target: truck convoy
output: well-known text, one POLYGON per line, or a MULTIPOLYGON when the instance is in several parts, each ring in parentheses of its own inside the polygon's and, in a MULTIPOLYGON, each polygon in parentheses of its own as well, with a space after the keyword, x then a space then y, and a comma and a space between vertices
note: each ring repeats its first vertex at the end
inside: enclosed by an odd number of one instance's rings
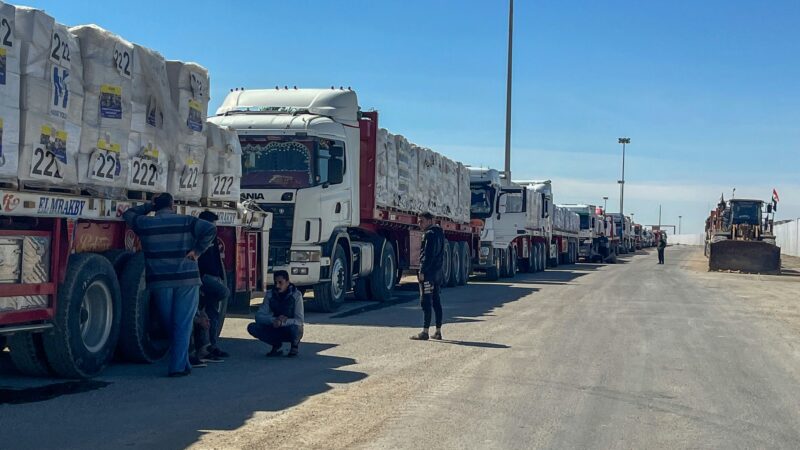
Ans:
POLYGON ((593 205, 579 204, 572 204, 563 206, 578 215, 580 220, 579 245, 579 257, 588 262, 605 262, 616 263, 619 246, 619 239, 615 233, 612 217, 603 213, 603 209, 593 205))
MULTIPOLYGON (((165 327, 152 317, 151 295, 145 284, 144 261, 138 239, 121 218, 123 211, 168 189, 178 201, 177 213, 195 215, 208 209, 218 216, 218 242, 231 291, 247 293, 256 290, 261 266, 256 257, 267 242, 259 235, 270 227, 270 215, 237 204, 241 150, 234 132, 204 123, 208 102, 208 77, 205 69, 194 64, 166 60, 157 53, 129 42, 95 26, 68 28, 39 10, 0 3, 0 189, 0 351, 8 345, 12 362, 22 373, 80 378, 98 374, 116 354, 129 361, 151 362, 161 358, 167 350, 165 327)), ((219 305, 224 318, 226 302, 219 305)))
POLYGON ((635 251, 635 238, 633 232, 632 221, 629 217, 619 213, 607 213, 613 220, 616 236, 618 236, 620 241, 619 252, 621 254, 631 253, 635 251))
POLYGON ((378 112, 361 112, 356 94, 348 88, 314 89, 279 88, 271 89, 234 90, 227 97, 210 122, 237 130, 243 151, 242 198, 255 200, 262 209, 274 214, 268 259, 269 270, 288 270, 296 286, 314 291, 308 306, 321 311, 334 311, 342 304, 348 291, 354 290, 356 297, 384 301, 391 298, 394 287, 404 270, 417 269, 422 232, 417 223, 419 215, 431 212, 442 227, 447 239, 445 263, 446 285, 462 285, 467 282, 478 231, 470 222, 470 180, 466 167, 426 148, 416 146, 403 137, 379 128, 378 112))
POLYGON ((762 273, 775 274, 780 273, 781 262, 780 249, 776 244, 773 228, 773 220, 768 217, 772 210, 772 204, 768 204, 764 214, 764 202, 760 200, 738 199, 725 200, 721 199, 716 208, 712 210, 706 221, 705 255, 709 258, 709 270, 730 270, 751 273, 762 273))

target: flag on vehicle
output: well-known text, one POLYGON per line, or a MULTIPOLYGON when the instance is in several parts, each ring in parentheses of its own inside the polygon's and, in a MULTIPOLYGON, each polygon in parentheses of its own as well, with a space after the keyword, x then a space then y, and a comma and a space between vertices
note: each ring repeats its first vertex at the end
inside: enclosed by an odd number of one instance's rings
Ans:
POLYGON ((776 190, 776 189, 773 188, 772 197, 773 206, 773 210, 777 210, 777 204, 779 201, 779 196, 776 190))

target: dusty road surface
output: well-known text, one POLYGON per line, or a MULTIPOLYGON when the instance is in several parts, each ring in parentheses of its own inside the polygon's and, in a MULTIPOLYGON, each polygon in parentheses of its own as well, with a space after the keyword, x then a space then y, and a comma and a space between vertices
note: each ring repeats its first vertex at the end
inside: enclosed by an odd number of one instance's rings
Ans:
POLYGON ((34 380, 17 377, 7 367, 0 372, 0 444, 2 448, 526 448, 787 448, 800 447, 800 275, 774 277, 705 272, 702 252, 694 248, 669 247, 664 267, 656 264, 655 255, 642 252, 618 265, 571 265, 535 275, 519 275, 513 282, 485 283, 475 279, 472 286, 445 290, 445 342, 412 342, 408 338, 421 322, 413 291, 402 292, 391 305, 352 302, 339 314, 310 314, 300 359, 265 359, 265 347, 245 336, 245 318, 227 320, 222 345, 234 355, 228 362, 197 370, 188 379, 164 379, 165 366, 114 365, 94 382, 69 384, 56 380, 34 380))

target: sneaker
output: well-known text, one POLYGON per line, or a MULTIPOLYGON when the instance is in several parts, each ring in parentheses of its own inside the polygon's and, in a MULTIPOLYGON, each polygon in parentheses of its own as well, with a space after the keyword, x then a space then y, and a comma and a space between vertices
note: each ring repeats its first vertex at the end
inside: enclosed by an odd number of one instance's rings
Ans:
POLYGON ((290 350, 287 355, 287 357, 297 357, 299 354, 299 348, 296 346, 292 346, 290 350))
POLYGON ((274 347, 270 352, 266 353, 266 356, 269 357, 273 357, 282 356, 283 354, 280 348, 278 347, 274 347))
POLYGON ((442 340, 442 336, 441 331, 438 330, 433 334, 432 339, 437 340, 442 340))
POLYGON ((210 352, 213 355, 219 358, 227 358, 230 356, 227 352, 223 351, 217 347, 213 347, 210 352))
POLYGON ((206 366, 208 365, 198 358, 197 358, 193 356, 188 359, 192 368, 203 368, 208 367, 206 366))
POLYGON ((220 363, 225 361, 221 358, 211 353, 210 354, 200 359, 201 362, 206 363, 220 363))
POLYGON ((172 378, 183 377, 187 376, 191 374, 191 370, 189 369, 184 370, 186 371, 176 372, 169 372, 168 377, 172 378))
POLYGON ((410 339, 415 340, 427 340, 429 339, 429 335, 427 332, 423 331, 418 334, 411 336, 410 339))

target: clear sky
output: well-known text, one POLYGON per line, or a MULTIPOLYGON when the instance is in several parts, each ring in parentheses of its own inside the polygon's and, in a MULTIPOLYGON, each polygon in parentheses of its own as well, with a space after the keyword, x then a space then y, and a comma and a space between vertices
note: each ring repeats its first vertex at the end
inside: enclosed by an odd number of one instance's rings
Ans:
MULTIPOLYGON (((800 0, 673 0, 666 2, 619 0, 577 2, 516 0, 515 27, 512 168, 513 179, 552 179, 557 203, 600 203, 608 195, 609 210, 618 211, 621 150, 616 138, 627 135, 633 140, 627 150, 625 210, 642 224, 657 224, 659 203, 663 208, 662 223, 675 225, 682 214, 683 232, 700 232, 709 207, 736 187, 736 196, 768 199, 774 187, 781 196, 778 219, 800 216, 800 0)), ((380 109, 382 126, 467 164, 503 168, 507 2, 503 0, 202 1, 161 0, 115 1, 29 1, 28 5, 43 8, 67 25, 96 23, 132 41, 156 49, 170 59, 194 60, 209 68, 212 79, 212 112, 232 87, 302 86, 306 87, 351 86, 358 92, 362 109, 380 109)))

